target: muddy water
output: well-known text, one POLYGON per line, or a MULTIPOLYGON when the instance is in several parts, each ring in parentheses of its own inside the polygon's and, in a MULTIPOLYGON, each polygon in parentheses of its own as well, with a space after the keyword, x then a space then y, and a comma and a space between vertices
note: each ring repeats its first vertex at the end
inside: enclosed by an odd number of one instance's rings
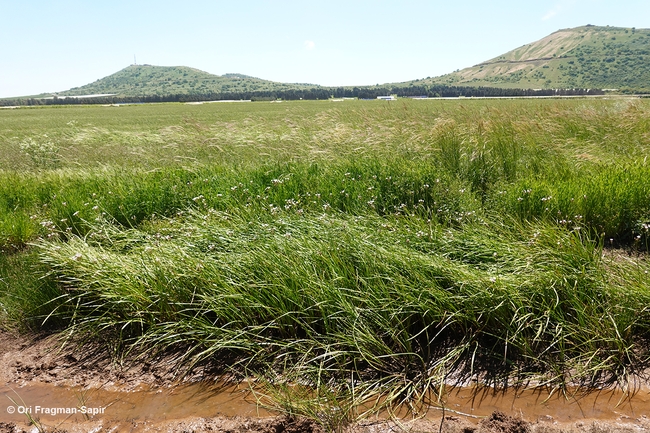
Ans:
MULTIPOLYGON (((18 388, 0 387, 0 421, 25 422, 29 415, 44 422, 103 420, 107 422, 160 421, 197 417, 203 418, 240 416, 259 417, 273 415, 258 408, 255 399, 246 385, 222 387, 194 384, 151 390, 124 392, 95 389, 84 390, 43 384, 33 384, 18 388)), ((495 392, 490 389, 457 388, 450 391, 445 400, 446 413, 466 414, 475 417, 484 417, 497 410, 531 421, 552 417, 557 422, 572 422, 586 419, 603 421, 639 417, 650 413, 650 389, 641 389, 631 396, 620 391, 604 390, 587 394, 566 395, 554 394, 550 396, 547 391, 530 389, 517 391, 495 392)), ((441 410, 433 408, 426 416, 431 418, 440 417, 441 410)))
POLYGON ((192 416, 199 417, 233 416, 237 415, 250 417, 269 416, 270 414, 258 408, 254 398, 246 386, 208 387, 201 385, 181 385, 175 387, 144 391, 120 392, 97 389, 78 389, 40 384, 14 388, 5 387, 0 389, 0 416, 0 420, 18 422, 25 421, 29 415, 44 422, 61 420, 74 421, 82 421, 90 419, 101 419, 109 421, 138 421, 147 420, 158 421, 180 419, 192 416))
POLYGON ((496 392, 492 389, 479 390, 470 388, 457 388, 449 393, 445 406, 446 408, 475 416, 485 416, 497 410, 531 421, 535 421, 550 417, 559 422, 569 422, 587 419, 592 420, 612 420, 629 417, 636 418, 650 413, 650 389, 637 390, 633 395, 617 390, 600 390, 587 393, 569 392, 565 394, 555 393, 549 395, 549 391, 545 390, 526 389, 522 390, 510 390, 506 392, 496 392))

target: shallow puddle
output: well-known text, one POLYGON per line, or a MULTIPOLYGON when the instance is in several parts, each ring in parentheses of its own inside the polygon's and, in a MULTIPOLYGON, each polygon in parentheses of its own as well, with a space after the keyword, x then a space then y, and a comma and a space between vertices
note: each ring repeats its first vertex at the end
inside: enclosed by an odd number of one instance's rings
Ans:
POLYGON ((270 414, 257 407, 255 400, 245 385, 224 387, 197 385, 184 385, 147 391, 120 392, 97 389, 77 389, 41 384, 15 388, 5 387, 0 389, 0 395, 5 396, 0 404, 1 420, 20 422, 27 420, 31 416, 44 422, 48 420, 59 420, 80 421, 99 418, 109 421, 139 421, 146 420, 157 421, 179 419, 188 417, 245 416, 250 417, 269 416, 270 414))
MULTIPOLYGON (((16 388, 5 386, 0 388, 0 408, 2 421, 26 422, 30 416, 45 423, 96 420, 111 422, 151 421, 156 422, 194 417, 204 418, 241 416, 254 418, 274 415, 257 407, 255 398, 250 392, 247 385, 220 387, 201 384, 182 385, 151 390, 124 392, 95 389, 84 390, 44 384, 34 384, 16 388)), ((613 420, 639 417, 650 412, 650 389, 639 390, 631 397, 620 391, 606 390, 571 396, 556 394, 550 396, 546 390, 509 390, 505 392, 495 392, 491 389, 455 388, 449 392, 445 402, 446 414, 467 415, 474 417, 485 417, 497 410, 531 421, 550 419, 560 422, 572 422, 586 419, 593 420, 613 420)), ((427 418, 441 417, 440 407, 429 411, 427 418)))
POLYGON ((553 420, 560 422, 569 422, 587 419, 592 420, 614 420, 623 417, 635 418, 650 413, 650 389, 639 390, 631 396, 619 390, 603 390, 581 393, 576 392, 564 394, 556 393, 549 395, 549 391, 542 389, 538 390, 532 389, 516 390, 512 389, 505 392, 496 392, 492 389, 457 388, 450 392, 446 402, 445 408, 475 416, 486 416, 497 410, 531 421, 544 420, 551 416, 553 420))

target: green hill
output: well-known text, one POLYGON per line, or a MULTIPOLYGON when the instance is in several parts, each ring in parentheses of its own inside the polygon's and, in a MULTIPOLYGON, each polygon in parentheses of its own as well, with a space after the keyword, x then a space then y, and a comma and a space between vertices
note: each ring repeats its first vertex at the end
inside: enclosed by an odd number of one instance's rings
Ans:
MULTIPOLYGON (((115 95, 117 99, 156 102, 167 100, 243 99, 255 98, 320 99, 344 97, 374 98, 379 95, 396 94, 400 96, 481 96, 479 87, 490 88, 487 96, 522 96, 517 89, 617 89, 623 91, 650 92, 650 29, 587 26, 560 30, 536 42, 531 43, 474 66, 438 77, 375 86, 345 87, 330 88, 312 84, 274 82, 240 74, 215 75, 193 68, 181 66, 170 67, 146 65, 132 65, 87 85, 56 93, 56 96, 115 95), (468 92, 468 88, 479 91, 475 94, 468 92)), ((13 105, 50 103, 78 103, 89 99, 63 99, 47 102, 50 94, 2 100, 1 105, 13 105)))
POLYGON ((443 84, 457 86, 484 86, 504 88, 589 88, 650 90, 650 29, 643 29, 589 26, 560 30, 538 41, 523 46, 490 60, 471 67, 438 77, 415 81, 419 85, 443 84))
POLYGON ((172 67, 145 65, 131 65, 113 74, 86 85, 57 93, 58 96, 72 96, 102 94, 115 94, 119 96, 141 96, 187 94, 239 93, 265 91, 281 91, 293 89, 312 89, 320 86, 308 84, 291 84, 268 81, 240 74, 227 74, 220 76, 211 74, 197 69, 180 66, 172 67))

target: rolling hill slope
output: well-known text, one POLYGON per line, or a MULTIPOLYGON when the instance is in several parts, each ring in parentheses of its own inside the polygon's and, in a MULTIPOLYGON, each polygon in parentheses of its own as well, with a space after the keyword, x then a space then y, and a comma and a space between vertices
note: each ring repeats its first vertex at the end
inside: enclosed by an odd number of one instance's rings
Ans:
POLYGON ((181 66, 172 67, 145 65, 131 65, 113 74, 86 85, 58 93, 59 96, 73 96, 97 94, 115 94, 119 96, 127 96, 189 94, 205 94, 266 91, 281 91, 293 89, 308 89, 320 87, 312 84, 293 84, 273 82, 239 74, 214 75, 197 69, 181 66))
POLYGON ((524 96, 535 92, 525 89, 579 89, 575 90, 545 90, 536 93, 591 94, 584 89, 616 89, 626 92, 650 92, 650 29, 587 26, 560 30, 538 41, 525 45, 477 65, 442 76, 384 85, 355 87, 343 86, 332 88, 311 84, 274 82, 239 74, 214 75, 197 69, 183 66, 170 67, 146 65, 132 65, 87 85, 56 93, 55 96, 116 95, 100 99, 57 98, 53 101, 52 94, 0 100, 0 105, 29 105, 71 103, 102 103, 118 101, 154 102, 223 99, 321 99, 347 97, 374 98, 379 95, 396 94, 401 96, 524 96))
POLYGON ((438 77, 415 81, 419 85, 442 84, 460 86, 484 86, 506 88, 592 88, 650 90, 650 29, 643 29, 589 26, 560 30, 538 41, 523 46, 480 64, 438 77))

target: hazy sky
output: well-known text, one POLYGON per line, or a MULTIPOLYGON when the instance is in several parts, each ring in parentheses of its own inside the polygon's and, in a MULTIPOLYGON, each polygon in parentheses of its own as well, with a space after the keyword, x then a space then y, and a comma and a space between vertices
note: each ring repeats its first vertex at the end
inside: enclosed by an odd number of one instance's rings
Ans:
POLYGON ((589 24, 644 28, 650 27, 650 0, 450 0, 444 1, 422 0, 300 0, 186 0, 180 1, 158 0, 0 0, 0 97, 27 95, 64 90, 86 84, 111 74, 133 63, 135 55, 139 64, 194 67, 214 74, 241 73, 275 81, 311 83, 326 85, 364 85, 402 81, 440 75, 478 63, 545 36, 559 29, 589 24))

